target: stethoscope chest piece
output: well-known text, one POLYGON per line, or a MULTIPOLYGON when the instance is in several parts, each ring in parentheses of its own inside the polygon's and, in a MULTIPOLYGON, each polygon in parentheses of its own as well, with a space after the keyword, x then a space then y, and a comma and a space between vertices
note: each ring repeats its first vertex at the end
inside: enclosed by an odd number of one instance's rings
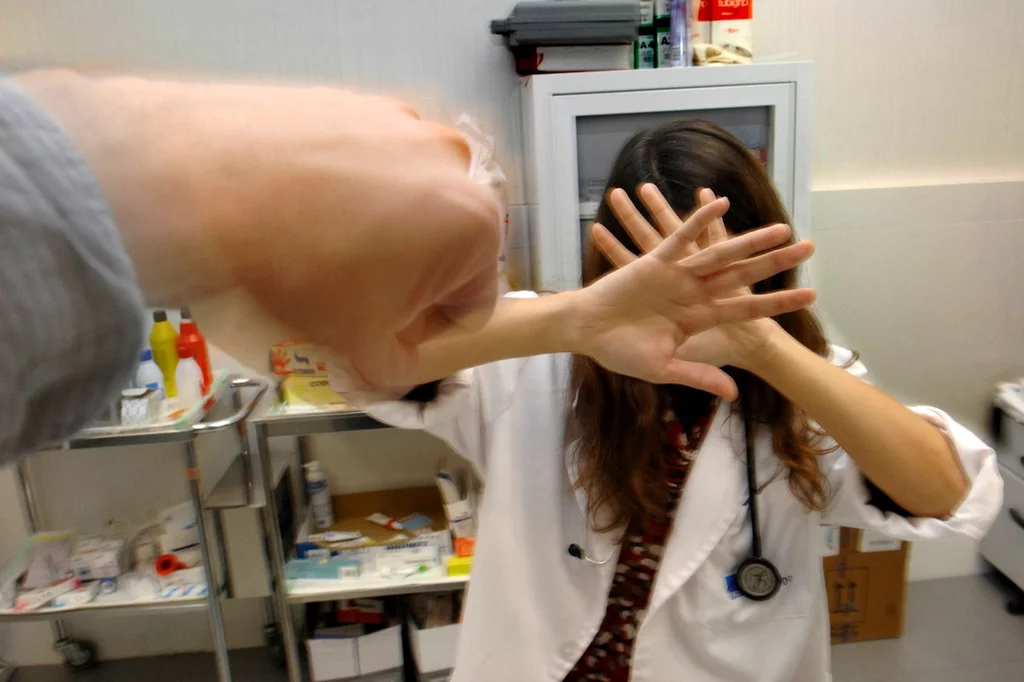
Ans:
POLYGON ((779 590, 782 582, 780 574, 774 565, 765 559, 758 557, 751 557, 740 564, 736 571, 736 587, 742 595, 754 601, 765 601, 773 597, 779 590))

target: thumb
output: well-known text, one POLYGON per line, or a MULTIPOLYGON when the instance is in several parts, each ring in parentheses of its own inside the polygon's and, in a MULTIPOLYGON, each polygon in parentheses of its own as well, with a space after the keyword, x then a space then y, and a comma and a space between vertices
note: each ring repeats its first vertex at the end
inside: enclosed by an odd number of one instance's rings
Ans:
POLYGON ((344 396, 344 392, 384 391, 389 393, 404 392, 413 387, 415 370, 419 360, 417 346, 403 343, 394 337, 379 342, 371 348, 359 348, 334 359, 337 377, 332 379, 332 387, 344 396))
POLYGON ((708 364, 682 360, 674 359, 665 368, 658 383, 681 385, 703 390, 728 400, 735 400, 738 395, 738 389, 733 379, 721 369, 708 364))

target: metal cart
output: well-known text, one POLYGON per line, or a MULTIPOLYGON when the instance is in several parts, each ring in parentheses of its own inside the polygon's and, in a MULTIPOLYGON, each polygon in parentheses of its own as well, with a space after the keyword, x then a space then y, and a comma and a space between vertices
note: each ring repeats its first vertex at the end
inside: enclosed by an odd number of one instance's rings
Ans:
MULTIPOLYGON (((290 587, 285 580, 285 564, 284 545, 275 505, 269 503, 263 507, 264 525, 268 532, 270 554, 269 558, 273 605, 290 682, 303 682, 297 632, 292 620, 291 605, 323 601, 459 590, 468 583, 468 576, 449 577, 444 571, 437 570, 399 581, 382 578, 336 581, 298 581, 290 587)), ((258 453, 266 499, 272 499, 272 463, 269 441, 270 437, 293 436, 298 438, 299 452, 303 462, 308 461, 308 436, 327 433, 392 428, 362 412, 347 411, 291 413, 281 404, 271 404, 258 411, 249 421, 256 429, 258 453)))
MULTIPOLYGON (((220 596, 230 596, 230 573, 227 569, 223 533, 217 509, 250 505, 255 484, 248 445, 246 420, 268 389, 269 383, 262 379, 231 378, 223 374, 217 380, 211 395, 193 415, 173 427, 142 428, 135 430, 113 427, 97 427, 87 428, 61 446, 62 451, 102 447, 162 444, 168 443, 181 444, 190 498, 196 517, 200 550, 208 588, 206 596, 197 597, 141 599, 118 593, 98 597, 87 605, 69 609, 43 609, 26 612, 0 611, 0 622, 51 621, 56 645, 68 666, 76 668, 90 667, 96 660, 96 651, 91 643, 70 637, 64 623, 64 619, 89 615, 175 612, 206 609, 209 615, 219 682, 230 682, 231 678, 220 596), (196 442, 198 436, 234 428, 241 449, 219 483, 211 490, 209 498, 219 497, 217 504, 204 504, 200 484, 196 442), (229 394, 233 402, 234 413, 228 418, 206 421, 210 413, 229 394), (220 583, 216 576, 210 545, 210 530, 212 530, 224 579, 220 583), (216 494, 222 483, 239 492, 234 495, 216 494), (255 388, 255 394, 243 404, 241 390, 255 388), (213 510, 210 525, 204 512, 213 510)), ((32 533, 40 532, 40 521, 30 471, 30 459, 24 459, 18 466, 17 477, 20 484, 22 503, 32 533)), ((14 675, 13 665, 0 660, 0 682, 14 675)))

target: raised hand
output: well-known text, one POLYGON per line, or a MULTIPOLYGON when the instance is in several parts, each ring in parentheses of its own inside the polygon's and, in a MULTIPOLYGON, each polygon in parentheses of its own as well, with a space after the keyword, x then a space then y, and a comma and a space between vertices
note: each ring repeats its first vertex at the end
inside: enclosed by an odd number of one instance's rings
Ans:
POLYGON ((640 193, 661 232, 645 221, 622 190, 613 190, 610 200, 617 217, 646 255, 636 258, 601 225, 595 224, 592 232, 598 246, 618 269, 580 292, 580 349, 607 369, 655 383, 683 384, 732 399, 736 394, 735 382, 718 367, 753 350, 768 317, 804 308, 816 299, 812 289, 797 289, 754 295, 747 286, 798 265, 813 254, 813 245, 807 240, 777 249, 791 237, 787 225, 773 225, 729 239, 721 220, 728 208, 728 200, 705 195, 703 205, 684 221, 678 217, 654 186, 645 186, 640 193), (728 330, 704 337, 711 330, 728 330), (758 331, 747 333, 751 322, 758 331))

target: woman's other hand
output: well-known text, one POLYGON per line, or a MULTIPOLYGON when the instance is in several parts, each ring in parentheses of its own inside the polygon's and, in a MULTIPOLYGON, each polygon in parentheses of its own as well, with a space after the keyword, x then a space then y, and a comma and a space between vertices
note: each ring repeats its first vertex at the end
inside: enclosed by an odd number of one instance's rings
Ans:
POLYGON ((600 225, 594 225, 593 233, 599 247, 618 269, 581 291, 576 305, 579 323, 578 349, 609 370, 655 383, 671 383, 692 386, 730 399, 736 396, 735 382, 718 367, 736 363, 756 352, 773 323, 765 318, 804 308, 816 299, 812 289, 797 289, 754 295, 747 289, 748 285, 799 265, 813 254, 813 245, 807 240, 777 249, 791 237, 788 225, 773 225, 728 240, 720 219, 728 209, 728 200, 711 197, 685 221, 680 219, 652 185, 640 193, 662 231, 658 232, 645 221, 622 190, 612 191, 611 204, 616 215, 647 255, 637 258, 600 225))

